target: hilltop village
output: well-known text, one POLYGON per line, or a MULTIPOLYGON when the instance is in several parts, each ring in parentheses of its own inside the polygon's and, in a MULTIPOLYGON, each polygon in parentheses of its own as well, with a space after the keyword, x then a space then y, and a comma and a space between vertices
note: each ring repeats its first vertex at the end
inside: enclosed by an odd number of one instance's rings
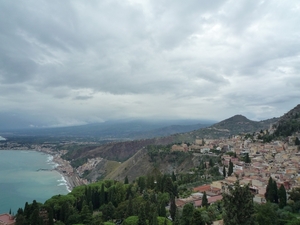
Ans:
MULTIPOLYGON (((261 133, 254 133, 250 139, 249 135, 236 135, 229 139, 213 140, 196 139, 195 143, 191 145, 186 144, 176 145, 172 145, 172 151, 191 151, 197 153, 214 155, 222 152, 221 161, 225 168, 227 175, 230 162, 233 164, 233 172, 230 176, 226 175, 223 180, 215 181, 214 182, 193 188, 193 194, 187 198, 181 198, 177 199, 176 204, 179 208, 188 203, 193 203, 195 207, 201 207, 203 193, 206 192, 209 204, 222 199, 222 192, 226 190, 228 186, 233 185, 236 180, 239 179, 240 184, 249 184, 254 197, 253 198, 254 202, 261 203, 266 203, 265 195, 268 182, 270 177, 277 182, 278 189, 282 184, 287 191, 300 186, 300 158, 299 145, 295 145, 300 138, 300 134, 288 137, 288 141, 274 141, 269 143, 265 143, 260 139, 261 133), (243 159, 247 154, 252 162, 246 163, 243 159)), ((220 167, 220 174, 222 171, 222 167, 220 167)))

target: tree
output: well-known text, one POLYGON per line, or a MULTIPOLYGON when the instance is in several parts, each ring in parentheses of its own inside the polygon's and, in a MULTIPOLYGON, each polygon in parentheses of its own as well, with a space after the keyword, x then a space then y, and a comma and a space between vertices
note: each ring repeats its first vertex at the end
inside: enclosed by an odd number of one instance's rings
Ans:
POLYGON ((192 224, 193 225, 205 225, 205 223, 202 218, 201 212, 199 210, 195 210, 193 214, 192 221, 191 225, 192 224))
POLYGON ((226 175, 226 169, 224 165, 223 167, 223 176, 225 179, 226 175))
POLYGON ((273 180, 273 191, 274 193, 273 194, 274 198, 273 196, 274 202, 274 203, 278 203, 278 189, 277 184, 275 180, 273 180))
POLYGON ((176 176, 174 172, 173 170, 172 174, 171 178, 172 176, 172 181, 175 182, 176 180, 176 176))
POLYGON ((146 184, 145 177, 139 177, 138 180, 138 185, 140 189, 140 193, 142 193, 146 186, 146 184))
POLYGON ((124 184, 129 184, 129 181, 127 175, 124 180, 124 184))
MULTIPOLYGON (((84 204, 84 205, 81 212, 80 213, 80 217, 81 221, 85 224, 90 224, 92 217, 92 212, 90 210, 89 206, 86 204, 84 204)), ((107 211, 105 217, 106 219, 110 219, 111 218, 107 215, 107 211)))
POLYGON ((265 196, 266 200, 272 203, 278 203, 277 185, 276 181, 271 178, 273 177, 270 177, 268 183, 267 188, 266 186, 266 191, 265 196))
POLYGON ((104 205, 101 207, 102 211, 102 216, 104 221, 110 220, 114 218, 115 207, 114 206, 112 203, 112 202, 107 203, 109 204, 104 205))
MULTIPOLYGON (((300 188, 293 188, 291 192, 289 194, 289 199, 290 199, 296 202, 299 201, 300 201, 300 188)), ((24 212, 25 214, 25 209, 24 212)))
POLYGON ((133 207, 132 198, 133 197, 129 196, 128 205, 126 215, 128 217, 133 215, 133 207))
POLYGON ((233 164, 230 159, 229 163, 228 174, 228 176, 231 176, 233 172, 233 164))
POLYGON ((255 216, 254 214, 257 223, 260 225, 276 225, 278 220, 278 217, 276 211, 276 207, 277 205, 273 203, 268 202, 265 204, 256 204, 255 207, 255 216))
POLYGON ((164 186, 165 192, 167 192, 171 195, 174 195, 174 187, 171 177, 167 177, 165 181, 165 185, 164 186))
POLYGON ((159 206, 158 215, 161 217, 166 217, 166 213, 165 204, 162 200, 159 206))
POLYGON ((139 212, 138 219, 138 223, 136 224, 141 225, 147 225, 147 223, 146 218, 144 205, 141 205, 139 212))
POLYGON ((178 209, 176 211, 175 218, 173 222, 173 225, 180 225, 180 217, 178 209))
POLYGON ((204 191, 202 199, 202 207, 207 207, 208 205, 208 201, 207 196, 205 191, 204 191))
POLYGON ((300 145, 300 141, 298 137, 296 137, 295 141, 295 145, 300 145))
POLYGON ((279 201, 279 207, 281 208, 285 207, 287 203, 287 199, 286 190, 283 184, 282 183, 278 191, 279 201))
POLYGON ((40 211, 36 208, 31 215, 31 219, 30 217, 31 224, 39 225, 40 223, 39 212, 40 211))
POLYGON ((175 203, 175 197, 173 196, 171 197, 170 206, 170 211, 169 209, 171 217, 174 222, 175 218, 177 207, 175 203))
POLYGON ((181 225, 190 225, 192 224, 192 220, 194 211, 194 208, 192 204, 190 203, 186 204, 185 204, 183 208, 181 219, 181 225))
POLYGON ((213 167, 213 162, 211 158, 209 160, 209 167, 213 167))
POLYGON ((149 225, 158 225, 157 214, 156 210, 155 212, 154 210, 153 216, 151 220, 151 222, 149 222, 149 225))
POLYGON ((240 186, 239 181, 236 181, 233 186, 229 186, 228 188, 228 192, 224 192, 223 194, 224 210, 224 217, 223 217, 225 225, 250 225, 254 224, 254 219, 252 215, 254 211, 253 196, 251 192, 250 193, 249 185, 244 186, 240 186))
POLYGON ((270 177, 267 185, 266 190, 265 197, 267 201, 272 202, 273 202, 273 184, 272 186, 273 181, 272 177, 270 177))
POLYGON ((105 200, 105 191, 104 184, 102 184, 101 187, 99 199, 99 206, 100 206, 104 205, 106 201, 105 200))
POLYGON ((245 163, 251 163, 251 160, 248 153, 246 153, 245 160, 244 158, 245 163))

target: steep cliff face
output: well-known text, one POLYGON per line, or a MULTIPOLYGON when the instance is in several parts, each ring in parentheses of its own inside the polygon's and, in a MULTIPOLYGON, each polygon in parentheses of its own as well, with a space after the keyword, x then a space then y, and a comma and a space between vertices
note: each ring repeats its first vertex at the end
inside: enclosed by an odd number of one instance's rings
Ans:
POLYGON ((131 157, 141 149, 149 145, 166 145, 174 142, 174 136, 170 136, 168 137, 159 138, 153 139, 148 139, 132 141, 120 142, 115 142, 99 146, 89 147, 85 147, 74 150, 67 153, 66 158, 68 160, 78 160, 84 158, 91 158, 100 157, 105 159, 114 161, 123 162, 131 157))
POLYGON ((140 176, 151 173, 154 168, 147 153, 146 149, 142 149, 139 151, 129 159, 120 165, 117 169, 113 171, 104 178, 108 179, 112 179, 121 181, 125 181, 124 180, 127 175, 129 181, 131 181, 140 176))
POLYGON ((115 170, 109 174, 104 178, 108 179, 112 179, 122 181, 124 181, 125 177, 127 176, 130 182, 140 176, 143 176, 149 174, 154 174, 158 172, 165 174, 171 174, 172 172, 179 173, 185 173, 194 167, 199 165, 199 156, 195 156, 192 154, 185 153, 185 157, 180 156, 180 159, 175 155, 171 153, 166 155, 162 157, 159 157, 154 160, 150 157, 145 148, 144 148, 139 151, 132 157, 123 163, 115 170))

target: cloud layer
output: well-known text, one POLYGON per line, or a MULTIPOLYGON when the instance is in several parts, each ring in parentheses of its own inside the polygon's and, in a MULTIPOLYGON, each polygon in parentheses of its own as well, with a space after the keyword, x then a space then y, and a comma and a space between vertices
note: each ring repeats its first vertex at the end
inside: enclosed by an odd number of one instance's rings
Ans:
POLYGON ((200 0, 176 1, 140 0, 82 1, 76 0, 62 1, 58 0, 48 1, 44 0, 36 1, 0 1, 0 110, 2 117, 16 113, 32 124, 56 125, 68 125, 122 118, 201 118, 221 120, 236 114, 242 114, 252 119, 264 119, 281 115, 299 103, 300 87, 300 32, 298 28, 300 21, 300 4, 296 1, 210 1, 200 0))

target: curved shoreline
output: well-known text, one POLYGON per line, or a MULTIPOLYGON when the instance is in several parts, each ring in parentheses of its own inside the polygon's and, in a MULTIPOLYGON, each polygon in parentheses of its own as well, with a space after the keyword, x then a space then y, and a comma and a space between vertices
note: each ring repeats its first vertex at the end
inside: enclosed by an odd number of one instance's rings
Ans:
MULTIPOLYGON (((74 187, 87 184, 88 182, 84 179, 80 178, 75 169, 71 166, 69 161, 62 159, 60 154, 56 152, 54 152, 50 149, 29 149, 23 148, 25 149, 0 149, 0 151, 3 150, 25 151, 31 151, 40 152, 48 155, 52 158, 45 162, 48 163, 54 162, 53 169, 51 170, 54 170, 58 172, 62 177, 66 184, 66 188, 68 192, 71 192, 74 187)), ((43 171, 43 168, 38 169, 43 171)))
POLYGON ((65 180, 68 192, 71 192, 74 187, 86 184, 85 180, 81 179, 76 172, 76 170, 70 165, 69 161, 67 161, 61 158, 58 154, 54 155, 53 155, 48 152, 46 153, 49 154, 53 156, 53 157, 52 161, 56 163, 57 165, 54 169, 60 173, 64 180, 65 180))

